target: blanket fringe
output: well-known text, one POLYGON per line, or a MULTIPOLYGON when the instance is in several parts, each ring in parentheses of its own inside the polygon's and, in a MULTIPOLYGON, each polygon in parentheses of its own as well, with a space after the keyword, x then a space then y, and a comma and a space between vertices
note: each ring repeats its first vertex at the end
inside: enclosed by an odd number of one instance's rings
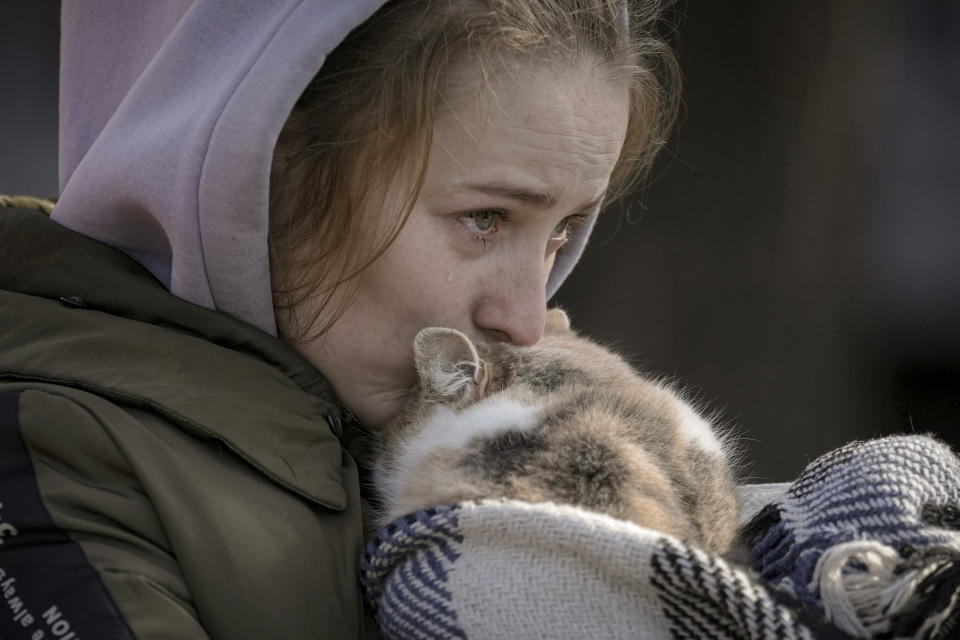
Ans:
POLYGON ((960 625, 960 553, 942 548, 921 553, 912 550, 900 551, 875 540, 857 540, 831 546, 818 559, 809 587, 810 591, 819 593, 827 618, 849 633, 864 638, 893 635, 921 640, 937 640, 951 636, 960 625))
POLYGON ((952 548, 936 547, 921 550, 917 547, 907 546, 901 552, 904 558, 904 572, 917 571, 916 567, 928 567, 918 586, 894 617, 892 629, 897 634, 911 636, 917 640, 938 640, 957 637, 960 627, 960 552, 952 548))

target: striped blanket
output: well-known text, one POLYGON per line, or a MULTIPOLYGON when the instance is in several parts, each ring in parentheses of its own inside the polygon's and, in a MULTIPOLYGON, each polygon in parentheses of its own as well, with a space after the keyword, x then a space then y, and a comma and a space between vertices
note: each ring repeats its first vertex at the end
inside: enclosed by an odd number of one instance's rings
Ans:
POLYGON ((568 506, 492 500, 435 507, 410 514, 381 529, 368 545, 362 561, 362 585, 385 638, 521 639, 526 638, 774 639, 815 638, 912 638, 932 640, 960 637, 960 463, 947 446, 927 436, 902 436, 849 444, 812 462, 795 482, 764 498, 762 485, 744 492, 744 510, 753 514, 742 530, 752 552, 752 567, 738 566, 677 539, 629 523, 568 506))

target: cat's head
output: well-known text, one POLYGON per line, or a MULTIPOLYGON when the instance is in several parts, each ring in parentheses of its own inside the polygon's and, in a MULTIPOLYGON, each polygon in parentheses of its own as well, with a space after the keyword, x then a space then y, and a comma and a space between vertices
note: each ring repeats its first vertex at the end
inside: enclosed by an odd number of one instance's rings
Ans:
MULTIPOLYGON (((500 387, 511 374, 503 363, 513 360, 507 352, 524 348, 504 345, 475 345, 466 334, 454 329, 439 327, 428 327, 421 330, 414 339, 414 360, 420 387, 421 403, 439 402, 447 405, 464 406, 482 398, 494 386, 500 387)), ((567 314, 560 309, 552 309, 547 312, 544 335, 548 339, 574 335, 567 314)))

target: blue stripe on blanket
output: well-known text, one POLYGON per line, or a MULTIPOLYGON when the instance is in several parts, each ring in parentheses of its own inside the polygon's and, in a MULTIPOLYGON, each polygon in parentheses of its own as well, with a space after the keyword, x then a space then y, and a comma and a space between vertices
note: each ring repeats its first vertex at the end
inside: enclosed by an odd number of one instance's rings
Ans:
POLYGON ((381 529, 376 538, 368 544, 361 561, 361 582, 368 600, 376 612, 376 618, 383 634, 388 638, 411 639, 466 640, 466 635, 457 625, 457 616, 449 590, 445 588, 448 581, 448 572, 459 556, 459 548, 464 540, 457 530, 458 522, 455 510, 443 505, 413 513, 398 519, 381 529))
POLYGON ((766 507, 748 527, 755 566, 763 579, 825 616, 849 618, 847 629, 870 636, 882 634, 926 639, 953 638, 960 625, 960 608, 955 600, 960 591, 960 519, 942 514, 960 514, 960 461, 946 445, 926 436, 901 436, 848 444, 813 461, 777 504, 766 507), (940 577, 935 584, 929 578, 932 574, 940 577))

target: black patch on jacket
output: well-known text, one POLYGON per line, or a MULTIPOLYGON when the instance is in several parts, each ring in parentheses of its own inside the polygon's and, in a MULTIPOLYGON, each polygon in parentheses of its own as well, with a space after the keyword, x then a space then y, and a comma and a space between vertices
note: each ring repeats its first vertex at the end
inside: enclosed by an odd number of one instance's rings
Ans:
POLYGON ((81 549, 66 533, 55 526, 42 501, 31 460, 19 429, 19 393, 0 393, 0 637, 4 640, 31 640, 35 638, 66 640, 135 640, 133 635, 101 581, 81 549))

